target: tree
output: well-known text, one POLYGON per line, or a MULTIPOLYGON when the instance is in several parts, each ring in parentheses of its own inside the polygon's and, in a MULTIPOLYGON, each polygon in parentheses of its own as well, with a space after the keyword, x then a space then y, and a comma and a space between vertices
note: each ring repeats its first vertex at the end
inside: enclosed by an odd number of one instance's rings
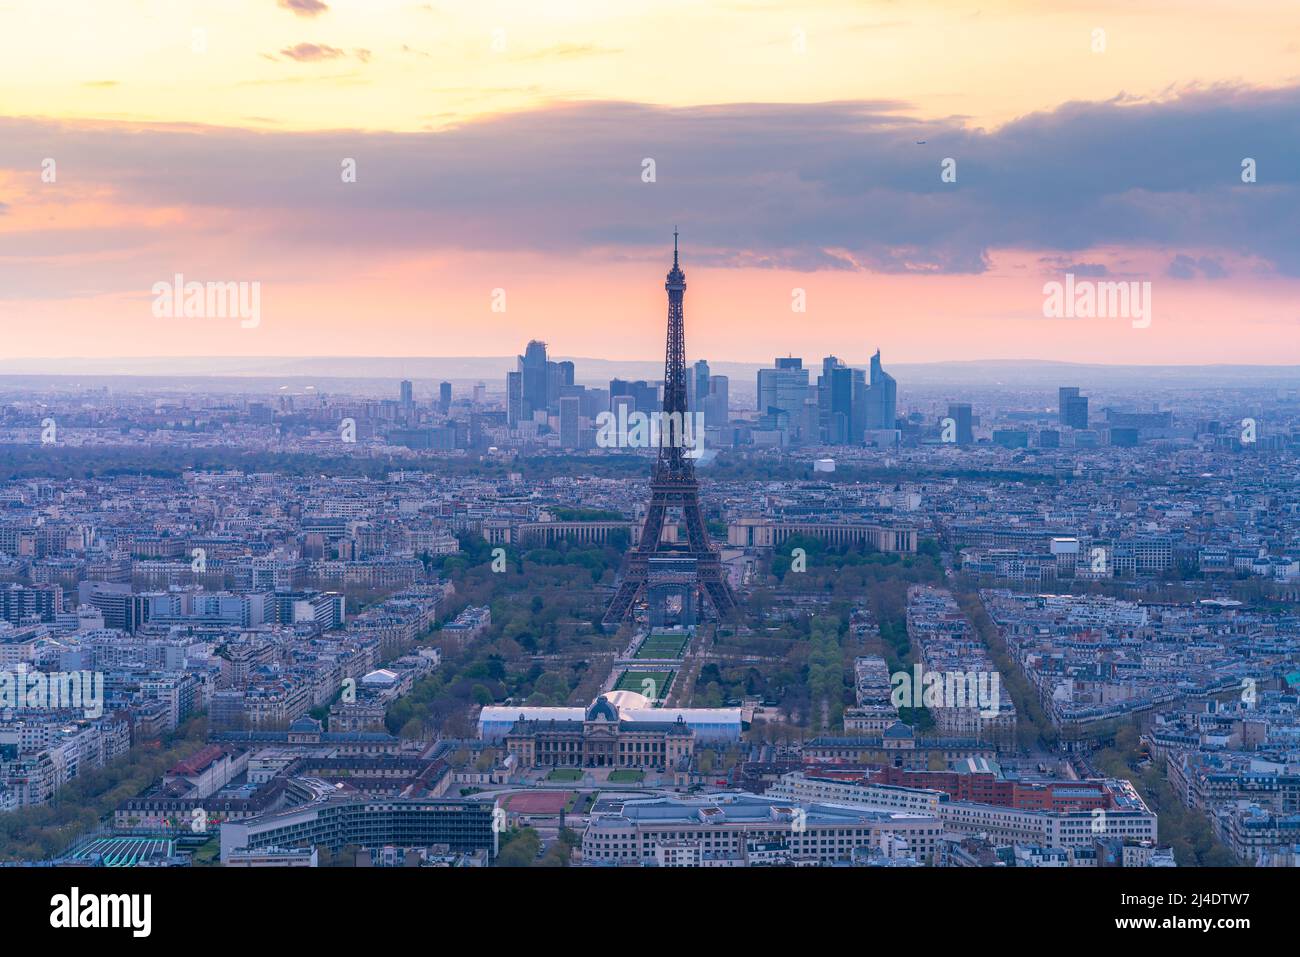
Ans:
POLYGON ((530 867, 536 862, 541 843, 540 838, 534 829, 526 827, 509 830, 502 838, 495 866, 504 867, 530 867))

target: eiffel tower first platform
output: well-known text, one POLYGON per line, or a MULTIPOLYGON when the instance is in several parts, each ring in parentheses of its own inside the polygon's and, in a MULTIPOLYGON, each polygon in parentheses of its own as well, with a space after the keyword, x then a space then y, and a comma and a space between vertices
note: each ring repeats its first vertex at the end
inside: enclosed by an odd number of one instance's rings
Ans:
MULTIPOLYGON (((694 607, 694 592, 705 598, 718 618, 729 618, 738 607, 718 554, 710 542, 699 502, 699 489, 692 460, 681 432, 669 425, 661 430, 658 457, 651 486, 651 495, 640 539, 627 557, 616 590, 602 621, 613 628, 631 616, 637 599, 655 597, 652 593, 661 588, 683 590, 683 605, 694 607), (663 527, 670 510, 679 511, 688 531, 685 545, 662 542, 663 527), (669 567, 672 573, 666 579, 656 573, 656 567, 669 567), (693 570, 684 581, 681 572, 693 565, 693 570)), ((674 230, 674 262, 664 287, 668 294, 668 316, 663 405, 663 423, 685 422, 688 414, 686 381, 683 303, 686 277, 678 262, 677 234, 674 230)))

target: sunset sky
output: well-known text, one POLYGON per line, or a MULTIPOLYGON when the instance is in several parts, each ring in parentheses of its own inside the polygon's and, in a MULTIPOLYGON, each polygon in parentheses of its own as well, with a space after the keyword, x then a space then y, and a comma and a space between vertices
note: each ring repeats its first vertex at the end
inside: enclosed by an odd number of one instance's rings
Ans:
POLYGON ((1300 363, 1300 5, 1291 0, 869 0, 705 3, 658 0, 414 3, 385 0, 0 0, 0 356, 507 355, 542 337, 554 354, 642 360, 662 354, 664 294, 674 224, 681 230, 690 357, 760 362, 791 353, 813 362, 829 352, 860 364, 878 347, 894 362, 1013 357, 1118 363, 1300 363), (1071 272, 1080 280, 1151 282, 1151 327, 1111 318, 1043 318, 1043 286, 1071 272), (187 280, 261 283, 261 323, 244 329, 236 317, 157 318, 151 288, 179 273, 187 280), (1242 183, 1243 159, 1255 160, 1256 182, 1242 183), (940 180, 944 159, 955 159, 956 182, 940 180), (792 312, 794 289, 805 291, 807 312, 792 312), (344 160, 356 161, 356 182, 343 181, 344 160), (505 312, 493 312, 494 290, 505 290, 505 312))

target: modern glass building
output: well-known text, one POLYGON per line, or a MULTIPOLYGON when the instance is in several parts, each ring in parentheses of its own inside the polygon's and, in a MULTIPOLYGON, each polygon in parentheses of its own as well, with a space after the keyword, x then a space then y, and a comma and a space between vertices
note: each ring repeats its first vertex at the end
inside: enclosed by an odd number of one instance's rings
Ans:
POLYGON ((498 850, 492 825, 494 803, 441 799, 364 799, 328 796, 304 805, 259 817, 221 824, 221 856, 223 864, 233 850, 249 848, 317 846, 337 850, 348 845, 370 848, 391 845, 399 847, 423 847, 445 843, 453 852, 470 853, 485 848, 493 858, 498 850))

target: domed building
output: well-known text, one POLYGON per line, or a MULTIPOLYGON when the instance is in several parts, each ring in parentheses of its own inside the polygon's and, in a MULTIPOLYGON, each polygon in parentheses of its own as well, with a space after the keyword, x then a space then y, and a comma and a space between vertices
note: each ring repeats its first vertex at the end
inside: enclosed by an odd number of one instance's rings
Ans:
POLYGON ((734 741, 740 738, 741 718, 740 709, 698 709, 654 708, 648 698, 633 691, 615 691, 600 695, 586 708, 575 708, 490 706, 483 708, 478 721, 480 739, 501 741, 522 767, 549 768, 557 767, 634 768, 667 771, 690 762, 697 740, 734 741))

